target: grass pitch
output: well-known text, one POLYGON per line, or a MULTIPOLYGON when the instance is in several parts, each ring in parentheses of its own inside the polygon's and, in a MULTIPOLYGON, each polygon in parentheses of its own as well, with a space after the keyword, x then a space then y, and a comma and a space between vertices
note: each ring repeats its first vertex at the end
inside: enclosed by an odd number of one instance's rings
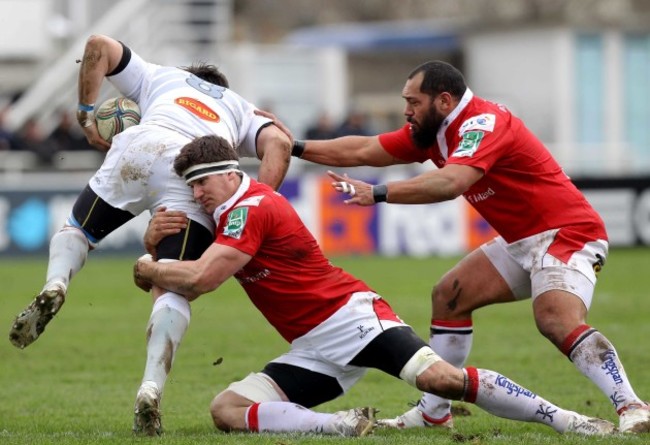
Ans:
MULTIPOLYGON (((214 430, 207 410, 212 397, 230 382, 260 369, 269 360, 285 351, 288 347, 252 306, 237 284, 231 280, 220 289, 193 302, 193 319, 166 386, 162 407, 165 433, 162 438, 136 438, 131 432, 133 402, 142 374, 145 354, 144 333, 151 307, 149 297, 135 288, 131 279, 132 260, 95 256, 73 281, 64 307, 38 341, 23 351, 13 348, 6 336, 14 316, 27 305, 42 286, 47 258, 0 260, 0 282, 3 286, 0 315, 0 330, 6 338, 0 341, 0 444, 114 444, 137 443, 189 444, 271 444, 276 445, 354 443, 383 444, 564 444, 587 443, 609 444, 648 443, 650 435, 591 438, 559 435, 548 427, 496 418, 471 405, 463 404, 471 415, 455 418, 456 428, 451 432, 432 429, 399 431, 376 430, 372 436, 358 439, 316 436, 224 434, 214 430)), ((536 332, 528 301, 480 309, 474 316, 474 345, 468 364, 496 370, 565 408, 617 421, 614 411, 599 390, 573 368, 569 361, 536 332)), ((614 250, 600 278, 588 322, 611 338, 640 397, 650 398, 650 354, 648 350, 650 302, 650 249, 614 250)), ((457 259, 367 258, 338 258, 333 261, 363 279, 390 302, 400 316, 427 339, 430 314, 429 294, 433 284, 457 259)), ((419 400, 419 392, 402 382, 372 370, 345 396, 317 408, 322 411, 333 411, 367 404, 381 409, 381 416, 395 416, 409 408, 407 402, 419 400)))

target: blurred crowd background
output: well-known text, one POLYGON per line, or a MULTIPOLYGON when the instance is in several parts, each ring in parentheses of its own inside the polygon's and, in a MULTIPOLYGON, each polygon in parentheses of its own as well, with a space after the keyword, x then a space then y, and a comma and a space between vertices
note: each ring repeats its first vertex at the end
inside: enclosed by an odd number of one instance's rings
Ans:
MULTIPOLYGON (((78 64, 88 35, 102 33, 121 40, 147 60, 164 65, 187 66, 196 60, 216 64, 227 74, 232 88, 262 109, 272 111, 290 127, 297 138, 328 138, 352 134, 374 134, 399 128, 404 124, 402 90, 410 70, 427 60, 442 59, 463 70, 469 86, 477 95, 509 106, 548 147, 605 220, 612 247, 650 245, 650 0, 53 0, 0 0, 0 257, 27 254, 46 254, 49 238, 62 226, 77 195, 103 160, 103 154, 87 146, 76 121, 78 64)), ((328 255, 368 254, 421 256, 462 254, 495 236, 491 228, 463 199, 432 206, 381 206, 350 208, 333 192, 324 167, 294 158, 281 189, 328 255)), ((103 241, 98 251, 136 254, 142 251, 142 233, 150 215, 144 213, 103 241)), ((435 167, 429 162, 378 169, 358 168, 347 173, 371 183, 383 183, 406 178, 435 167)), ((117 93, 105 82, 98 104, 117 93)), ((256 172, 255 160, 241 161, 249 172, 256 172)))
MULTIPOLYGON (((478 95, 506 104, 547 144, 569 172, 583 176, 592 174, 617 176, 650 173, 650 37, 650 2, 645 0, 125 0, 106 2, 87 0, 0 0, 0 170, 94 169, 102 158, 87 145, 75 121, 77 60, 81 56, 85 39, 92 33, 106 33, 121 40, 152 62, 180 66, 199 60, 217 64, 226 72, 234 89, 260 107, 274 112, 290 126, 297 137, 328 138, 346 134, 372 134, 397 128, 403 123, 401 89, 410 69, 427 60, 442 59, 457 65, 465 74, 469 85, 478 95)), ((103 99, 113 94, 107 87, 103 99)))

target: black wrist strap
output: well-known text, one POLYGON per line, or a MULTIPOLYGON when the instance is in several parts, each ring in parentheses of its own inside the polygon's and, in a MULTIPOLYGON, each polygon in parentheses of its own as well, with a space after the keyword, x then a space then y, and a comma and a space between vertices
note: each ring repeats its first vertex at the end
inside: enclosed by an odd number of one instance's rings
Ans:
POLYGON ((387 200, 387 185, 383 184, 379 184, 381 185, 376 185, 372 186, 372 190, 373 198, 375 203, 384 202, 388 201, 387 200))
POLYGON ((304 152, 305 148, 305 141, 299 140, 294 140, 293 144, 292 149, 291 155, 295 157, 301 158, 304 152))

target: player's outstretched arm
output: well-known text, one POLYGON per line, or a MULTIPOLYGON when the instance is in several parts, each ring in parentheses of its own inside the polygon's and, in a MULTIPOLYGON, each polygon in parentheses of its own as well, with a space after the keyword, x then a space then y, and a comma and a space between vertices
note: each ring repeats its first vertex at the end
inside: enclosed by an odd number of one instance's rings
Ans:
POLYGON ((405 204, 420 204, 435 203, 454 199, 466 191, 485 174, 478 168, 464 165, 450 164, 440 169, 429 171, 409 179, 376 185, 371 185, 361 181, 353 179, 346 175, 341 175, 328 170, 328 175, 333 179, 332 186, 337 192, 349 194, 350 198, 345 200, 345 204, 353 204, 363 206, 367 206, 382 202, 405 204))
POLYGON ((288 128, 274 114, 264 110, 255 110, 255 114, 266 117, 273 120, 274 124, 289 137, 292 144, 292 155, 318 164, 339 167, 372 166, 380 167, 404 163, 406 162, 392 156, 384 150, 379 141, 378 136, 348 136, 326 140, 296 140, 288 128))
POLYGON ((292 153, 293 155, 318 164, 339 167, 372 166, 380 167, 403 163, 405 162, 391 156, 380 144, 378 136, 346 136, 333 139, 321 140, 294 141, 292 153))

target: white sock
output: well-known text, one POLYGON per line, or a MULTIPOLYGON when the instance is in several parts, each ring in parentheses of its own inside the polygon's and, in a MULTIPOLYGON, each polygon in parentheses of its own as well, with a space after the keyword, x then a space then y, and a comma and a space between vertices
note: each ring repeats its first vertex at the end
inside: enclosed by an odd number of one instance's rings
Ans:
POLYGON ((569 335, 562 348, 579 371, 597 385, 613 405, 617 412, 631 404, 646 404, 635 393, 631 385, 621 362, 613 345, 603 334, 587 325, 583 325, 569 335))
MULTIPOLYGON (((442 358, 449 363, 458 368, 462 368, 470 352, 473 338, 473 329, 472 320, 453 321, 432 320, 429 343, 430 347, 442 358)), ((451 401, 425 392, 418 404, 418 408, 422 413, 425 420, 432 424, 442 423, 450 418, 451 401)))
POLYGON ((154 304, 147 328, 147 359, 142 381, 153 381, 161 393, 168 375, 171 370, 176 351, 181 342, 189 324, 191 315, 190 303, 183 297, 171 292, 167 292, 158 298, 154 304))
POLYGON ((70 280, 83 266, 87 257, 89 249, 88 241, 84 234, 77 228, 69 227, 65 227, 51 237, 49 248, 49 259, 45 285, 43 290, 56 286, 63 287, 64 292, 67 290, 70 280))
POLYGON ((566 431, 570 420, 576 414, 559 407, 496 372, 490 370, 471 368, 465 368, 467 383, 467 388, 464 400, 475 404, 493 415, 514 420, 542 423, 551 427, 561 433, 566 431))
POLYGON ((246 412, 246 426, 249 431, 256 432, 306 432, 324 434, 339 434, 333 427, 333 421, 337 415, 333 414, 316 412, 297 404, 290 402, 274 401, 268 402, 257 403, 249 407, 246 412))

